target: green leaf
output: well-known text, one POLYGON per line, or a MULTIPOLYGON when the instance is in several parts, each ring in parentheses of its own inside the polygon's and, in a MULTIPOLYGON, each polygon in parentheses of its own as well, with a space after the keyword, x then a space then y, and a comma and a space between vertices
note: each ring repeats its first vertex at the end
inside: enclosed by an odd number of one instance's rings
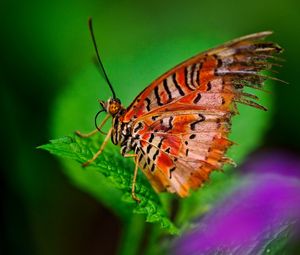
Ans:
MULTIPOLYGON (((152 188, 147 180, 139 173, 136 186, 136 194, 140 199, 142 203, 136 203, 131 196, 131 189, 132 175, 134 167, 133 161, 122 157, 116 149, 111 149, 109 150, 105 150, 92 164, 97 168, 94 168, 107 179, 111 185, 123 191, 122 200, 126 203, 133 209, 134 213, 146 215, 146 222, 156 222, 160 223, 161 227, 173 234, 177 233, 177 229, 169 219, 166 211, 163 207, 159 197, 152 188)), ((51 140, 49 144, 38 147, 59 156, 69 158, 78 161, 79 163, 83 163, 90 159, 98 149, 101 138, 98 136, 92 138, 84 139, 75 135, 71 135, 55 140, 51 140)))

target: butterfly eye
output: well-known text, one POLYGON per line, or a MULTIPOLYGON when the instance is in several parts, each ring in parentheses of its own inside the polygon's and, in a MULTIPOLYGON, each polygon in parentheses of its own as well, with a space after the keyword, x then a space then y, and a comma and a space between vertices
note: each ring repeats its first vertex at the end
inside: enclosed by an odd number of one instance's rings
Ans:
POLYGON ((108 111, 111 115, 115 115, 116 114, 120 111, 122 107, 121 108, 121 103, 119 99, 111 99, 109 103, 108 111))

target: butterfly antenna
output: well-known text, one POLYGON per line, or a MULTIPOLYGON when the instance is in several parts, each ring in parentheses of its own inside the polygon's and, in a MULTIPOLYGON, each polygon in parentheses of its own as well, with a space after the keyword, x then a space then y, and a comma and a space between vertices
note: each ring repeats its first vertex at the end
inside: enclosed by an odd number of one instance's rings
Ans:
POLYGON ((116 95, 112 86, 111 82, 109 80, 103 65, 99 54, 95 38, 93 30, 92 22, 92 18, 90 17, 88 21, 90 33, 92 38, 94 47, 96 52, 96 54, 100 67, 104 74, 104 76, 108 84, 113 95, 114 100, 116 97, 116 95))

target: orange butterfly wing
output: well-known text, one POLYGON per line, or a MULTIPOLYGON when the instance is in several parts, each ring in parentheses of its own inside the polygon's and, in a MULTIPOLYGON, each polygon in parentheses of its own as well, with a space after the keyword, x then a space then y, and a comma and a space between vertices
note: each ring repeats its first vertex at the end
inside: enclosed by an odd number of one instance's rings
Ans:
POLYGON ((170 70, 152 83, 136 97, 120 120, 125 123, 132 123, 132 136, 140 138, 137 150, 139 165, 153 186, 158 191, 168 190, 183 197, 188 195, 190 188, 194 189, 200 186, 206 181, 213 170, 222 168, 223 164, 231 161, 223 155, 232 144, 227 138, 230 130, 230 119, 236 112, 236 101, 262 109, 266 109, 250 99, 258 99, 255 95, 243 93, 243 88, 247 86, 260 89, 265 79, 273 77, 262 76, 259 72, 263 70, 267 70, 272 67, 272 63, 268 62, 272 55, 281 51, 279 46, 271 42, 258 41, 272 32, 262 32, 240 38, 195 56, 170 70))

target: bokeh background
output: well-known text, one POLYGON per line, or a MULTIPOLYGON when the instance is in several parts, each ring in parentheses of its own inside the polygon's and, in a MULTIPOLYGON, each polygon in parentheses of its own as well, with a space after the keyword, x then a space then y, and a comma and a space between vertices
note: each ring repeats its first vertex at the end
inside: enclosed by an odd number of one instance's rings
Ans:
MULTIPOLYGON (((79 74, 91 72, 91 84, 82 84, 83 88, 93 88, 99 93, 91 99, 91 112, 87 112, 82 127, 67 127, 69 133, 76 129, 82 128, 93 129, 93 115, 98 110, 97 98, 107 99, 110 93, 103 80, 93 68, 92 60, 94 53, 87 25, 88 16, 93 16, 96 36, 105 66, 117 93, 125 105, 129 104, 136 94, 160 74, 181 61, 203 50, 239 36, 264 30, 271 30, 275 32, 271 39, 286 48, 283 56, 286 60, 278 75, 290 85, 277 84, 272 87, 272 96, 274 100, 272 108, 272 118, 260 147, 253 153, 257 155, 264 151, 282 150, 298 158, 300 146, 299 126, 300 92, 299 80, 300 4, 296 0, 276 1, 157 1, 85 1, 81 0, 25 1, 14 0, 1 3, 1 109, 2 172, 0 188, 2 209, 1 254, 28 254, 32 255, 63 254, 115 254, 122 235, 122 226, 117 217, 92 197, 74 186, 64 174, 63 167, 57 159, 49 154, 35 149, 35 147, 45 143, 55 135, 65 135, 55 122, 57 100, 63 96, 79 74)), ((69 118, 76 119, 81 108, 76 107, 69 118)), ((85 97, 84 92, 77 97, 85 97)), ((68 123, 68 118, 60 121, 68 123)))

